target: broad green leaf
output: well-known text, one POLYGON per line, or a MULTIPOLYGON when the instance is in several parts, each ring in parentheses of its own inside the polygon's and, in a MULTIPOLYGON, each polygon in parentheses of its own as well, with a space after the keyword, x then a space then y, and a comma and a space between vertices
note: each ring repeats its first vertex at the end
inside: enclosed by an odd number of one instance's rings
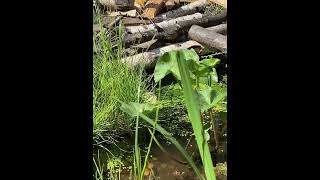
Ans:
POLYGON ((218 88, 215 89, 211 87, 210 88, 208 85, 206 89, 196 90, 196 94, 197 98, 201 111, 202 112, 203 112, 211 108, 216 105, 216 104, 222 100, 227 96, 227 92, 226 89, 218 88))
POLYGON ((177 64, 177 53, 176 51, 172 51, 166 53, 157 60, 157 63, 155 67, 154 74, 154 78, 155 82, 159 82, 162 79, 167 75, 171 73, 179 80, 180 80, 180 76, 177 64))
POLYGON ((209 59, 205 59, 201 61, 195 62, 193 64, 191 69, 189 64, 189 67, 190 69, 193 73, 194 74, 199 77, 204 77, 209 76, 211 72, 214 72, 216 74, 214 66, 218 64, 220 61, 219 59, 215 58, 211 58, 209 59))
MULTIPOLYGON (((177 51, 171 51, 166 53, 157 60, 157 63, 155 67, 154 74, 154 78, 155 82, 157 82, 164 78, 166 75, 171 74, 177 78, 177 80, 181 80, 177 62, 177 51)), ((186 61, 189 61, 191 66, 196 66, 197 62, 199 62, 199 57, 196 52, 192 49, 192 50, 185 49, 180 51, 183 57, 186 61)))
POLYGON ((210 81, 212 85, 214 83, 216 83, 218 82, 218 76, 215 68, 212 68, 211 72, 207 73, 207 75, 205 76, 200 76, 199 79, 199 83, 207 84, 211 84, 209 83, 210 81))
POLYGON ((148 114, 155 111, 156 107, 150 104, 145 104, 133 102, 126 103, 128 104, 121 102, 123 101, 118 101, 123 105, 119 108, 124 112, 125 112, 132 117, 136 117, 138 113, 141 113, 148 114))
POLYGON ((215 65, 219 64, 221 60, 217 58, 211 58, 207 59, 203 59, 201 62, 201 64, 211 67, 215 67, 215 65))

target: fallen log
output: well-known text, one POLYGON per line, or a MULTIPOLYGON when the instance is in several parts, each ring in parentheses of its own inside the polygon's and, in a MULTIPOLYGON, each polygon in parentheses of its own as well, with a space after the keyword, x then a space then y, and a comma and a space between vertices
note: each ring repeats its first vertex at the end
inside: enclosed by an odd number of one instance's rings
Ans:
POLYGON ((211 48, 215 48, 221 51, 226 52, 227 50, 227 37, 218 33, 214 32, 199 26, 195 25, 193 25, 188 32, 189 38, 200 43, 208 46, 211 48))
POLYGON ((136 33, 140 32, 141 33, 149 31, 153 31, 169 29, 175 30, 184 29, 188 28, 195 24, 196 25, 203 26, 207 27, 212 26, 219 24, 227 19, 227 13, 228 12, 224 11, 223 12, 219 14, 214 16, 205 14, 197 13, 190 15, 180 17, 166 21, 161 22, 147 25, 139 26, 133 26, 127 27, 125 28, 128 33, 136 33))
POLYGON ((122 41, 126 48, 133 44, 138 44, 149 41, 153 39, 158 39, 172 41, 170 40, 174 40, 177 38, 178 34, 176 31, 167 30, 167 31, 160 32, 156 32, 150 31, 142 33, 126 34, 123 35, 122 41))
POLYGON ((152 47, 152 46, 158 42, 158 39, 154 39, 149 41, 139 44, 131 46, 133 47, 131 48, 142 49, 147 50, 148 49, 152 47))
POLYGON ((166 12, 166 13, 161 14, 156 17, 155 16, 154 22, 160 22, 166 20, 183 16, 192 14, 198 12, 202 9, 208 4, 207 1, 208 0, 198 0, 196 1, 186 5, 182 6, 179 8, 175 10, 166 12))
POLYGON ((147 69, 153 68, 154 67, 156 63, 156 59, 162 55, 166 52, 168 52, 174 50, 186 49, 191 48, 198 48, 203 49, 204 47, 199 43, 195 41, 191 40, 181 43, 174 44, 152 50, 147 52, 141 53, 131 56, 121 59, 121 62, 128 64, 129 66, 133 68, 139 65, 140 65, 146 68, 147 69))
POLYGON ((139 53, 145 52, 150 50, 153 49, 161 47, 166 46, 166 43, 164 41, 156 39, 154 39, 137 45, 133 45, 129 48, 127 48, 124 50, 124 54, 125 52, 127 56, 131 56, 136 54, 139 53))
POLYGON ((227 34, 227 24, 222 24, 215 26, 206 28, 206 29, 220 34, 225 35, 227 34))
POLYGON ((115 10, 123 10, 130 9, 134 7, 134 0, 97 0, 98 3, 104 7, 108 9, 115 10))
POLYGON ((150 20, 140 19, 136 17, 137 18, 129 17, 124 17, 122 20, 124 26, 135 26, 143 24, 150 24, 151 22, 150 20))
POLYGON ((165 0, 149 0, 146 5, 145 7, 146 7, 143 14, 141 15, 144 17, 146 17, 150 19, 154 19, 155 16, 159 14, 162 9, 164 8, 165 4, 165 0))
MULTIPOLYGON (((123 43, 126 47, 128 47, 132 44, 136 44, 146 42, 152 39, 159 39, 163 40, 172 41, 176 39, 178 37, 182 37, 183 33, 178 32, 180 31, 170 30, 165 30, 167 31, 160 32, 154 31, 150 31, 142 33, 126 34, 124 34, 122 39, 123 43)), ((214 32, 225 35, 227 34, 227 24, 221 24, 219 25, 206 28, 207 29, 214 32)))
MULTIPOLYGON (((124 43, 127 47, 131 44, 133 44, 142 43, 148 41, 154 38, 156 39, 169 40, 173 40, 176 38, 186 33, 180 32, 186 29, 187 31, 189 27, 193 25, 191 20, 191 23, 183 23, 180 25, 184 25, 179 27, 181 29, 171 28, 166 29, 163 31, 149 31, 140 33, 140 32, 135 33, 131 34, 127 33, 123 35, 123 45, 124 43)), ((207 28, 212 31, 216 31, 217 33, 226 34, 227 28, 226 30, 227 26, 226 24, 224 25, 219 25, 207 28)), ((201 21, 200 21, 194 24, 205 26, 212 24, 213 24, 214 20, 210 23, 206 23, 204 20, 202 24, 201 21)), ((223 20, 217 20, 216 23, 219 23, 223 20)), ((208 19, 214 19, 213 17, 209 17, 208 19)))

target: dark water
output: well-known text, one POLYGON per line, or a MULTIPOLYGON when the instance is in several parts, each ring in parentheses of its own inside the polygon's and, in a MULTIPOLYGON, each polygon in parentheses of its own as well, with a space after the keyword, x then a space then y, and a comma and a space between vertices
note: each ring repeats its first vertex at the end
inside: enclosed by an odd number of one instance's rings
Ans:
MULTIPOLYGON (((151 156, 148 162, 148 167, 145 173, 145 180, 151 179, 149 180, 156 180, 160 179, 169 180, 193 180, 197 179, 192 169, 185 161, 181 155, 181 153, 176 149, 174 145, 168 145, 162 144, 168 153, 169 152, 171 156, 165 153, 159 148, 155 145, 152 150, 151 156)), ((189 143, 186 150, 187 150, 188 154, 192 156, 198 166, 200 170, 202 175, 204 176, 203 170, 201 166, 201 162, 199 159, 197 151, 197 146, 193 137, 189 143)), ((130 171, 123 171, 122 174, 121 179, 130 179, 130 171)), ((180 139, 181 144, 187 145, 188 139, 180 139)), ((220 175, 217 179, 222 180, 226 180, 228 177, 220 175)))

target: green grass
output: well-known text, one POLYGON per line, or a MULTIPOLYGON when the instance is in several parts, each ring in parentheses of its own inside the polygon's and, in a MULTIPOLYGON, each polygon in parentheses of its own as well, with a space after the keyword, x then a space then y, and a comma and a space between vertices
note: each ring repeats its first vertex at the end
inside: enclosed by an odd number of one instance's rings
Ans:
POLYGON ((205 8, 205 13, 207 14, 216 15, 220 13, 224 10, 227 10, 222 6, 217 4, 213 4, 212 3, 208 4, 205 8))
MULTIPOLYGON (((127 102, 134 101, 137 99, 137 95, 136 91, 138 86, 141 85, 141 93, 146 92, 146 83, 140 78, 141 71, 130 69, 127 65, 120 62, 120 60, 124 55, 123 51, 124 49, 121 40, 121 36, 123 29, 121 25, 113 30, 107 30, 107 32, 102 32, 93 35, 93 45, 96 50, 93 54, 93 117, 93 127, 95 142, 96 143, 103 141, 108 143, 112 143, 123 134, 130 132, 132 132, 132 128, 134 123, 134 119, 131 119, 126 115, 120 111, 119 106, 120 106, 116 99, 127 102), (115 42, 116 46, 112 47, 115 42)), ((101 21, 99 21, 101 26, 101 21)))
MULTIPOLYGON (((117 100, 128 102, 142 99, 138 101, 143 101, 144 99, 138 97, 147 92, 146 84, 146 80, 142 80, 143 74, 142 68, 131 69, 119 60, 124 57, 124 49, 121 38, 123 28, 121 24, 119 26, 113 29, 108 29, 97 34, 93 34, 93 45, 94 49, 93 54, 93 126, 94 150, 98 153, 93 160, 95 170, 94 179, 101 180, 111 178, 111 180, 116 180, 120 179, 120 173, 122 165, 122 158, 125 156, 119 156, 119 150, 110 147, 121 146, 121 144, 117 144, 124 134, 133 134, 135 123, 135 119, 128 116, 120 110, 120 105, 117 100), (105 154, 104 158, 99 156, 99 150, 105 154), (138 87, 140 90, 137 92, 138 87)), ((103 29, 99 12, 96 12, 94 17, 94 23, 100 25, 101 29, 103 29)), ((130 154, 130 145, 125 148, 130 154)), ((128 142, 120 141, 123 143, 130 143, 128 142)))
MULTIPOLYGON (((160 86, 158 97, 147 90, 147 78, 144 76, 142 68, 132 69, 119 61, 124 55, 124 50, 121 38, 124 28, 120 25, 112 30, 107 30, 93 35, 93 44, 94 48, 93 57, 93 120, 94 146, 95 152, 98 151, 98 156, 94 154, 93 163, 95 170, 94 179, 99 180, 111 178, 113 180, 120 179, 120 172, 123 165, 122 158, 128 156, 120 156, 111 147, 107 147, 104 143, 114 146, 120 146, 124 141, 117 141, 125 134, 131 134, 135 133, 135 146, 127 146, 126 150, 130 151, 133 162, 130 164, 134 166, 132 173, 135 179, 142 179, 152 145, 153 139, 158 146, 159 142, 155 138, 155 130, 169 141, 175 145, 193 169, 197 177, 201 176, 198 168, 186 152, 173 135, 178 135, 180 136, 189 134, 190 124, 190 119, 195 132, 206 174, 208 180, 215 180, 211 157, 207 150, 207 144, 201 136, 203 131, 200 126, 201 120, 197 120, 197 109, 190 104, 193 100, 187 85, 182 86, 186 96, 186 104, 190 117, 188 119, 185 109, 183 94, 170 90, 160 97, 160 86), (142 103, 148 101, 156 96, 157 106, 161 107, 152 118, 141 113, 136 119, 129 116, 121 110, 119 101, 126 102, 135 102, 142 103), (142 135, 141 126, 142 123, 149 126, 150 130, 151 138, 148 145, 144 142, 138 141, 138 137, 142 135), (99 150, 106 152, 106 157, 99 156, 99 150), (146 156, 142 151, 147 145, 147 151, 146 156), (146 92, 148 92, 151 97, 146 97, 146 92), (181 127, 188 124, 188 127, 181 127), (130 148, 134 149, 133 154, 130 148), (165 116, 170 114, 170 118, 165 116), (172 118, 175 114, 177 117, 172 118)), ((98 24, 102 27, 100 16, 98 11, 94 17, 94 23, 98 24)))

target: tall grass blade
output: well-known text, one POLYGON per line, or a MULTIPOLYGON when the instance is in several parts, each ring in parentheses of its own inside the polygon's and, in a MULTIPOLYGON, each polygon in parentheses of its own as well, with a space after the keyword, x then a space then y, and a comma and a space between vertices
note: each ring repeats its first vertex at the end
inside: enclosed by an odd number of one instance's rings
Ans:
POLYGON ((181 77, 181 82, 184 94, 186 106, 188 111, 188 115, 190 119, 194 132, 196 140, 199 150, 200 154, 203 164, 207 180, 216 180, 216 178, 209 148, 208 144, 204 137, 204 133, 203 124, 201 120, 200 111, 200 110, 197 103, 194 92, 192 88, 191 79, 190 80, 189 70, 182 51, 178 51, 177 55, 177 59, 179 70, 181 77))
MULTIPOLYGON (((146 154, 144 163, 143 168, 141 172, 140 180, 143 180, 143 177, 144 173, 147 163, 150 152, 152 145, 152 144, 154 137, 155 132, 158 120, 159 109, 159 105, 158 104, 156 111, 155 124, 154 122, 153 130, 151 136, 150 142, 148 147, 147 154, 146 154)), ((161 89, 161 80, 159 82, 159 86, 158 99, 160 102, 161 97, 160 99, 161 89)))

